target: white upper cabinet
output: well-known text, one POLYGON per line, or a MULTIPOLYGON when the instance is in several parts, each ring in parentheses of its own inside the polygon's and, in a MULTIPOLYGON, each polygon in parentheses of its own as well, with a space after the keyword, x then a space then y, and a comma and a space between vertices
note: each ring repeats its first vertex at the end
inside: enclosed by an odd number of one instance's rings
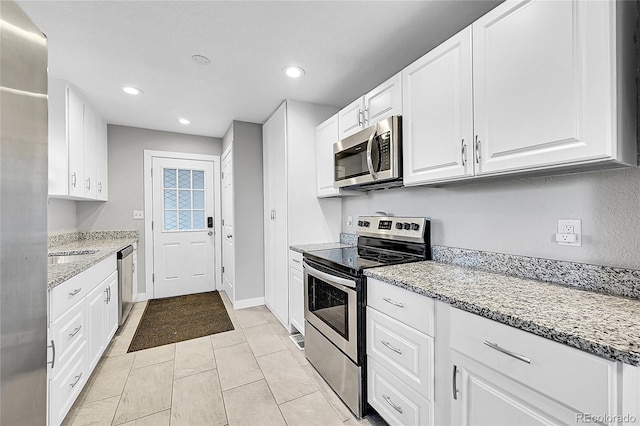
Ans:
POLYGON ((49 79, 49 197, 82 200, 107 200, 107 155, 106 124, 68 82, 56 79, 49 79))
POLYGON ((524 169, 553 167, 557 165, 608 160, 630 163, 636 159, 625 156, 618 148, 616 114, 616 7, 625 2, 545 1, 525 1, 521 2, 507 2, 494 9, 473 24, 473 42, 475 129, 480 157, 478 175, 524 169))
POLYGON ((401 74, 399 73, 394 76, 363 96, 357 99, 342 109, 338 113, 339 139, 345 138, 367 127, 393 115, 398 115, 402 114, 402 83, 401 74))
POLYGON ((339 139, 339 135, 338 114, 331 117, 319 125, 316 129, 315 142, 316 140, 316 155, 317 197, 327 197, 339 195, 339 189, 334 187, 334 157, 333 146, 339 139))
POLYGON ((106 123, 98 117, 97 120, 97 163, 96 167, 97 177, 96 185, 97 195, 97 199, 103 201, 107 201, 108 197, 107 169, 108 165, 107 127, 106 123))
POLYGON ((403 103, 403 138, 404 184, 408 185, 473 176, 474 171, 473 152, 473 99, 472 86, 471 27, 468 27, 409 66, 402 71, 403 103))
POLYGON ((365 122, 364 127, 372 125, 384 119, 394 115, 401 115, 403 106, 402 101, 402 76, 399 72, 391 78, 368 93, 364 97, 364 116, 365 122))
POLYGON ((633 42, 635 7, 633 2, 549 1, 505 1, 472 24, 471 31, 465 29, 408 67, 403 72, 403 128, 404 184, 409 185, 446 182, 480 176, 491 176, 519 173, 544 173, 636 165, 635 47, 633 42))

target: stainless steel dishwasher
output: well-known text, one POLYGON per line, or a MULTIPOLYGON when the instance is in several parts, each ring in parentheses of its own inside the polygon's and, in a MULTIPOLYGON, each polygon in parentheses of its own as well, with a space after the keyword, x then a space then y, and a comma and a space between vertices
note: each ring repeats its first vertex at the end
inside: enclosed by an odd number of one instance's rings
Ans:
POLYGON ((118 283, 118 298, 119 302, 118 307, 118 317, 120 326, 124 323, 128 316, 133 305, 133 276, 134 272, 133 257, 133 246, 128 246, 117 253, 118 283))

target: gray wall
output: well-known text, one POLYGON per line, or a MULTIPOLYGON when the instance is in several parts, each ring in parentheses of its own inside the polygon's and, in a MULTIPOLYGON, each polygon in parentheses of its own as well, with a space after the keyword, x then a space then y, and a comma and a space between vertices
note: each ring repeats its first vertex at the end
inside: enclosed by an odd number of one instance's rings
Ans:
POLYGON ((640 168, 585 173, 543 178, 513 179, 489 183, 460 184, 452 187, 436 188, 421 187, 393 189, 369 193, 363 197, 343 199, 343 232, 355 233, 354 227, 347 227, 346 217, 373 213, 380 210, 399 215, 430 217, 432 222, 431 244, 611 266, 640 269, 640 168), (581 247, 560 246, 553 241, 558 219, 582 219, 583 243, 581 247))
POLYGON ((263 194, 263 162, 262 125, 246 122, 234 121, 223 139, 224 148, 233 145, 233 177, 234 211, 235 278, 235 301, 247 300, 264 297, 264 232, 263 211, 264 207, 263 194))
POLYGON ((76 202, 71 200, 55 199, 49 197, 47 205, 47 211, 48 233, 49 235, 74 232, 78 231, 76 212, 76 202))
POLYGON ((104 230, 138 230, 140 237, 138 245, 138 293, 146 292, 145 277, 145 261, 144 220, 132 220, 132 210, 144 210, 143 153, 144 149, 200 154, 221 155, 222 145, 221 139, 113 125, 108 125, 108 202, 90 202, 84 201, 76 203, 77 215, 77 226, 79 231, 104 230))

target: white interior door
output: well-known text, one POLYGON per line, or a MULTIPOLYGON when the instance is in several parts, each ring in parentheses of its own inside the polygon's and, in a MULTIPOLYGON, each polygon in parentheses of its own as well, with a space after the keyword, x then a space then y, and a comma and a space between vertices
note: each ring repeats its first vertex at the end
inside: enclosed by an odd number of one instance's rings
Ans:
POLYGON ((214 169, 212 161, 191 160, 154 157, 152 166, 153 184, 153 231, 154 251, 153 274, 154 298, 160 298, 211 291, 215 290, 214 265, 214 227, 208 227, 208 217, 213 221, 214 211, 214 169))
POLYGON ((233 304, 235 301, 234 287, 235 275, 235 265, 234 228, 233 219, 234 215, 233 196, 233 164, 232 162, 233 154, 231 148, 222 158, 222 219, 223 223, 222 228, 222 254, 223 258, 222 287, 233 304))

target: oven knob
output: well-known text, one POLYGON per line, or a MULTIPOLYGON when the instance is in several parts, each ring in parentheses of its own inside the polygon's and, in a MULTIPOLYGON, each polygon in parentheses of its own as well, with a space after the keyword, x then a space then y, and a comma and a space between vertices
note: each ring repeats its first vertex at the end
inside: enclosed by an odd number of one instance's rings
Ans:
POLYGON ((420 224, 414 223, 411 224, 411 229, 415 231, 419 230, 420 226, 418 225, 420 224))
POLYGON ((404 223, 404 228, 405 230, 409 230, 411 226, 409 223, 404 223))
POLYGON ((363 225, 363 221, 358 221, 357 225, 360 227, 364 226, 363 225))
POLYGON ((363 221, 363 225, 364 227, 368 227, 370 226, 370 222, 366 221, 363 221))
POLYGON ((396 224, 395 228, 399 230, 402 229, 403 229, 403 224, 399 222, 397 223, 396 224))

